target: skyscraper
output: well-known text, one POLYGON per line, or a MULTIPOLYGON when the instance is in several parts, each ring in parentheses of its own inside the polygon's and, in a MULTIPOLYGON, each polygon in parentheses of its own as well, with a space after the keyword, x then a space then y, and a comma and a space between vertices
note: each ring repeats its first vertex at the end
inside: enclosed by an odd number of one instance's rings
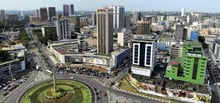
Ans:
POLYGON ((97 39, 98 53, 101 54, 111 54, 109 53, 113 51, 113 9, 107 8, 99 8, 101 9, 97 9, 96 14, 97 20, 96 18, 97 22, 97 39))
POLYGON ((74 14, 74 5, 72 4, 70 4, 69 9, 69 16, 73 16, 74 14))
POLYGON ((137 11, 133 13, 132 18, 132 23, 135 23, 139 20, 141 20, 141 12, 137 12, 137 11))
POLYGON ((48 12, 49 16, 48 14, 49 18, 50 22, 52 19, 52 17, 56 16, 56 11, 55 7, 49 7, 48 10, 49 14, 48 12))
POLYGON ((38 8, 35 13, 35 16, 39 18, 40 16, 40 12, 38 8))
POLYGON ((96 13, 93 13, 92 16, 92 25, 96 25, 96 13))
POLYGON ((63 7, 63 16, 69 16, 69 6, 66 4, 64 4, 63 7))
POLYGON ((112 6, 108 8, 112 8, 113 10, 113 27, 115 30, 119 30, 123 28, 124 26, 124 16, 125 8, 122 6, 112 6))
POLYGON ((48 20, 47 9, 48 8, 40 8, 40 15, 41 21, 47 21, 48 20))
POLYGON ((186 16, 185 13, 185 8, 182 8, 181 11, 181 16, 186 16))
POLYGON ((0 20, 4 20, 5 18, 5 11, 4 10, 0 10, 0 20))

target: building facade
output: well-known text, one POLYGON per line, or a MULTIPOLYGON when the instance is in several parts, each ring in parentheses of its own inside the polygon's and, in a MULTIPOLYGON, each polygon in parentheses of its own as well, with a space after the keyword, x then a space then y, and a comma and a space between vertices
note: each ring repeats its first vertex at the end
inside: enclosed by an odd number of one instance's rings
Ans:
POLYGON ((47 8, 40 8, 40 17, 41 21, 47 21, 48 19, 47 8))
POLYGON ((137 34, 146 34, 150 33, 151 19, 151 17, 146 17, 144 18, 141 19, 143 20, 137 21, 137 34))
POLYGON ((56 15, 56 8, 54 7, 48 7, 48 12, 49 20, 51 21, 53 17, 57 16, 56 15))
POLYGON ((124 47, 128 47, 128 43, 131 42, 132 36, 132 35, 131 31, 124 29, 122 29, 122 31, 118 33, 117 38, 118 40, 117 41, 120 46, 124 47))
POLYGON ((5 10, 0 10, 0 20, 5 20, 5 10))
POLYGON ((182 54, 181 58, 174 60, 167 66, 167 68, 165 76, 166 77, 170 79, 178 80, 192 83, 197 84, 204 84, 205 80, 204 81, 205 77, 206 71, 207 58, 204 53, 201 43, 200 43, 196 41, 185 41, 183 45, 182 54))
POLYGON ((64 6, 63 4, 63 16, 67 16, 68 18, 69 14, 69 5, 65 4, 64 6))
POLYGON ((75 5, 71 4, 69 6, 69 16, 73 16, 74 14, 74 6, 75 5))
POLYGON ((155 40, 136 39, 134 39, 133 42, 133 51, 132 55, 133 55, 132 61, 132 65, 131 70, 132 74, 140 75, 145 76, 151 76, 153 70, 155 65, 155 40))
POLYGON ((57 20, 56 23, 57 34, 58 40, 69 39, 71 39, 71 30, 70 21, 66 19, 59 19, 61 20, 57 20))
POLYGON ((97 22, 97 44, 98 54, 111 54, 109 53, 113 51, 113 9, 107 8, 99 8, 101 9, 97 9, 96 13, 97 19, 96 18, 97 22))
POLYGON ((124 20, 125 8, 122 6, 113 6, 108 8, 112 8, 113 10, 113 27, 115 30, 119 30, 123 28, 124 26, 124 20))

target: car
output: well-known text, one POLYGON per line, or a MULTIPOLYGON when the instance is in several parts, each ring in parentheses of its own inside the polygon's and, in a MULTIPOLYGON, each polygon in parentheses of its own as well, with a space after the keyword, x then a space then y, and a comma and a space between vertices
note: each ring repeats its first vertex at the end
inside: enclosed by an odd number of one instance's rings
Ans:
POLYGON ((8 89, 8 86, 6 86, 2 89, 5 91, 9 90, 8 89))
POLYGON ((4 96, 8 95, 10 93, 8 92, 4 92, 3 95, 4 96))

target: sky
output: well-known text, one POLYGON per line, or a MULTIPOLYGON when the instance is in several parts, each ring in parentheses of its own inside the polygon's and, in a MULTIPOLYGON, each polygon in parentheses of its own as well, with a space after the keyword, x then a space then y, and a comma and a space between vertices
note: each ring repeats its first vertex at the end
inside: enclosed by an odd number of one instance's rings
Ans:
POLYGON ((151 10, 158 11, 181 11, 181 8, 185 8, 187 12, 188 11, 207 12, 220 12, 220 0, 0 0, 0 9, 9 10, 35 10, 41 7, 47 7, 51 6, 52 7, 56 7, 57 10, 62 10, 62 5, 65 4, 74 4, 75 8, 75 10, 81 10, 94 11, 98 8, 99 8, 110 5, 119 5, 124 6, 126 11, 153 11, 151 10))

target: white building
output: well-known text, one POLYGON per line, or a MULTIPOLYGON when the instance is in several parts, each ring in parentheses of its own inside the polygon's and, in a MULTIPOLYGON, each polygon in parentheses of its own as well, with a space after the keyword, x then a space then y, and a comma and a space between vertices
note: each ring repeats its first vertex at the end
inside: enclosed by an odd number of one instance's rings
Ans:
POLYGON ((66 19, 59 19, 61 20, 57 20, 56 23, 57 34, 58 40, 69 39, 71 39, 71 30, 70 21, 66 19))
POLYGON ((181 16, 185 16, 185 8, 182 8, 181 11, 181 16))
POLYGON ((122 6, 111 6, 108 8, 112 8, 113 10, 113 27, 115 30, 119 30, 123 28, 124 26, 124 22, 125 8, 122 6))
POLYGON ((118 33, 117 38, 118 40, 117 41, 120 46, 125 47, 123 46, 128 46, 128 44, 132 38, 132 35, 130 30, 123 29, 122 31, 118 33))

